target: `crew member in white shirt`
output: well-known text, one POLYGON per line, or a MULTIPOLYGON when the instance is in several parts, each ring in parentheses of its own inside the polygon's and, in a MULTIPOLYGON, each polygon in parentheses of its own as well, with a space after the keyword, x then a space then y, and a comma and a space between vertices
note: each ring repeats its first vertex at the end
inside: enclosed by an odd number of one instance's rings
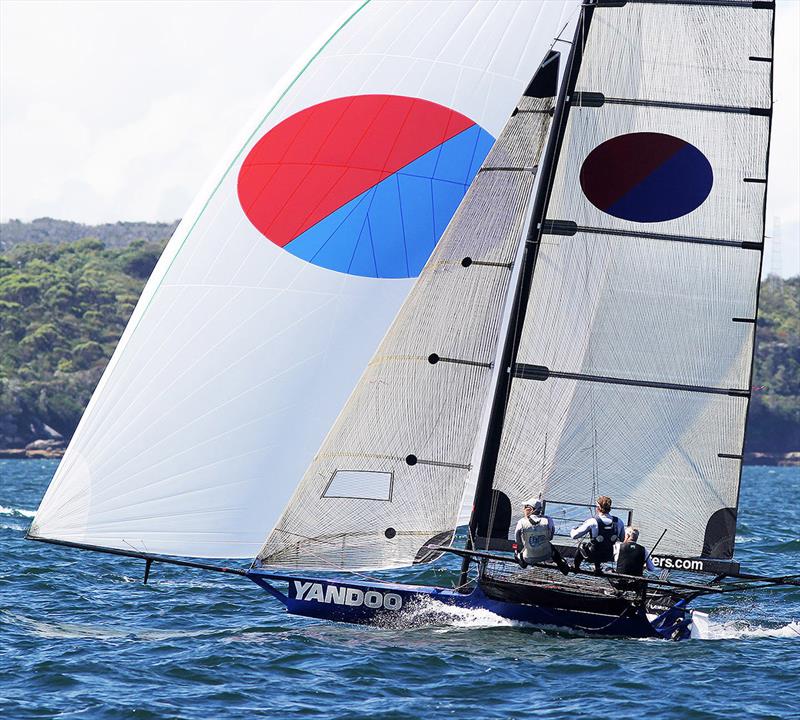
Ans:
POLYGON ((573 564, 574 569, 578 569, 584 559, 594 563, 596 573, 600 574, 602 563, 614 561, 614 545, 625 537, 625 527, 624 522, 615 516, 610 515, 612 504, 611 498, 607 496, 600 496, 597 501, 595 517, 589 518, 581 525, 570 531, 571 538, 576 539, 589 535, 589 538, 581 542, 577 549, 573 564))

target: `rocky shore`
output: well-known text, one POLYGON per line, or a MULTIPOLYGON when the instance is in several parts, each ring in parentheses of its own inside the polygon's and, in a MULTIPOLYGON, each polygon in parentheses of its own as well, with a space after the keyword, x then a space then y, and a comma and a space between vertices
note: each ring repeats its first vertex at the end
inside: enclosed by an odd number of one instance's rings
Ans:
MULTIPOLYGON (((21 448, 0 448, 0 459, 46 459, 61 458, 65 451, 65 442, 58 440, 37 440, 21 448)), ((758 452, 746 453, 744 460, 746 465, 776 466, 785 467, 800 467, 800 450, 786 453, 768 453, 758 452)))
POLYGON ((744 459, 745 465, 777 466, 788 467, 800 467, 800 450, 786 453, 769 453, 759 452, 745 453, 744 459))
POLYGON ((63 440, 51 439, 40 439, 29 443, 21 448, 0 448, 0 459, 44 459, 61 458, 64 454, 66 448, 63 440))

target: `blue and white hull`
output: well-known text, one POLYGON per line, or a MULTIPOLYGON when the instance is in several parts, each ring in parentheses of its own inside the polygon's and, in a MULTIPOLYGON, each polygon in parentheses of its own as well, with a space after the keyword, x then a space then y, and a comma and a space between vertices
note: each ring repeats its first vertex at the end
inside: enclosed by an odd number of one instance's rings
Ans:
POLYGON ((390 626, 417 625, 429 619, 435 622, 437 615, 450 608, 485 610, 510 621, 595 635, 649 638, 683 639, 691 635, 693 612, 679 602, 666 612, 656 616, 632 604, 606 612, 597 609, 585 610, 508 601, 490 597, 479 583, 468 594, 440 587, 393 583, 355 581, 270 573, 258 570, 249 570, 248 577, 284 604, 289 613, 332 621, 390 626))

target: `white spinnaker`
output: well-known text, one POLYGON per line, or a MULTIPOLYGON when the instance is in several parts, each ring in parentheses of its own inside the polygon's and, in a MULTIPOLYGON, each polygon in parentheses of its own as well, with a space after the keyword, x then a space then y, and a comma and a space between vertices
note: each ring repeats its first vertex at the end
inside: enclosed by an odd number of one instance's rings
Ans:
POLYGON ((770 74, 772 10, 743 2, 730 6, 632 2, 623 7, 595 8, 575 90, 603 94, 608 101, 600 107, 571 107, 547 218, 577 224, 575 234, 543 234, 517 360, 568 374, 633 381, 620 383, 576 378, 517 379, 512 384, 495 484, 515 505, 540 492, 550 501, 592 504, 599 494, 610 495, 618 507, 631 508, 645 544, 653 543, 666 528, 658 553, 730 559, 732 551, 752 356, 760 262, 771 103, 770 74), (665 221, 644 223, 613 216, 595 207, 581 190, 580 171, 589 153, 613 137, 645 132, 677 136, 701 151, 713 168, 713 185, 706 200, 688 213, 665 221))
POLYGON ((358 6, 289 82, 276 90, 246 141, 232 152, 223 171, 215 175, 184 218, 153 273, 31 526, 31 536, 105 547, 200 557, 252 557, 273 525, 411 287, 414 279, 378 279, 338 273, 304 262, 270 242, 244 217, 237 195, 237 174, 249 150, 275 125, 303 109, 329 99, 362 94, 389 94, 422 98, 456 110, 496 136, 550 43, 576 8, 573 1, 541 3, 373 2, 358 6))

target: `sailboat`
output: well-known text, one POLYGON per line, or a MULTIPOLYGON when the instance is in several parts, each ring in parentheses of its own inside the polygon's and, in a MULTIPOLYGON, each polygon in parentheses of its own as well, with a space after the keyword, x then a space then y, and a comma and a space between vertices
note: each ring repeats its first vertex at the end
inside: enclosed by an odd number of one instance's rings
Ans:
POLYGON ((762 256, 771 116, 774 3, 748 0, 587 0, 575 3, 365 3, 343 22, 288 86, 180 226, 158 264, 28 532, 29 539, 144 559, 146 582, 154 561, 243 575, 299 615, 349 622, 398 624, 409 611, 429 606, 484 609, 513 620, 594 634, 681 639, 701 633, 704 615, 688 607, 697 596, 800 582, 742 572, 733 554, 762 256), (614 497, 614 513, 637 527, 663 573, 658 579, 581 571, 564 576, 548 562, 521 571, 512 558, 515 506, 536 495, 557 525, 554 543, 565 556, 575 552, 567 531, 588 517, 601 493, 614 497), (463 558, 452 588, 401 584, 364 576, 366 572, 434 561, 446 553, 463 558), (453 546, 462 506, 472 493, 465 548, 453 546), (254 558, 246 569, 201 562, 196 558, 254 558))

